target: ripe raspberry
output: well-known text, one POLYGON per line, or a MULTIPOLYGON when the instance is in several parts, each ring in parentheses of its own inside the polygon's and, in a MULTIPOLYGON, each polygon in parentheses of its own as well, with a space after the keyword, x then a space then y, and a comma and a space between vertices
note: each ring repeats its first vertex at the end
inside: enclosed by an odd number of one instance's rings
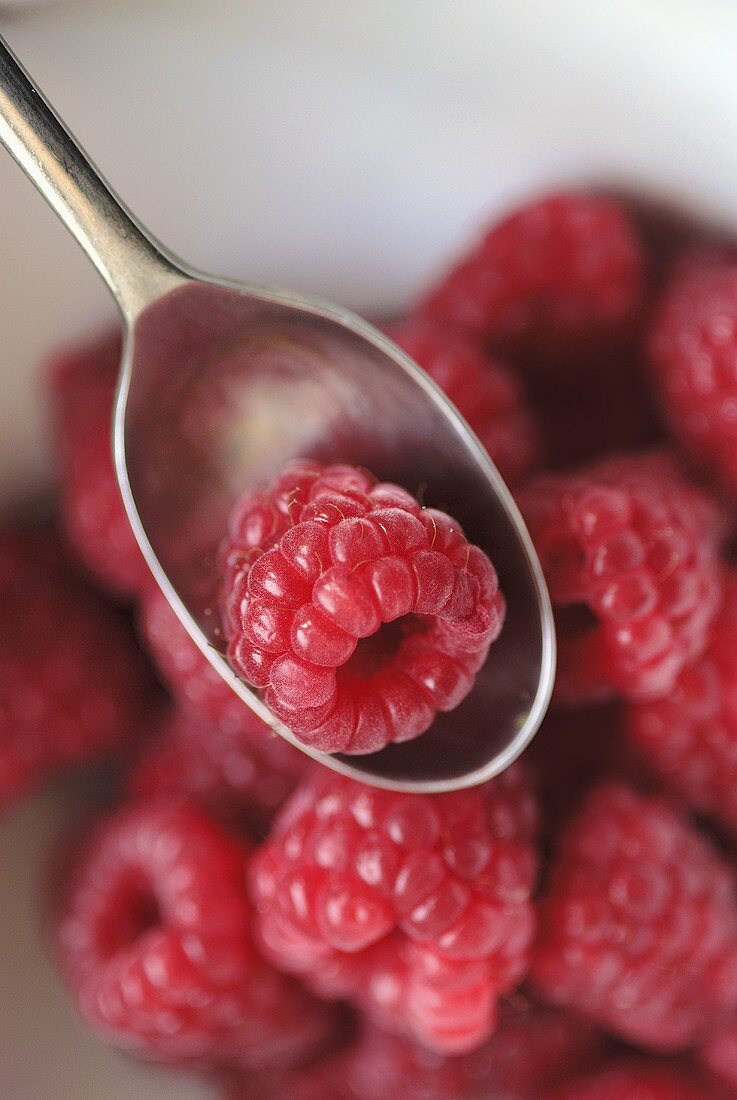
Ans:
POLYGON ((732 873, 708 843, 665 803, 638 795, 625 786, 612 784, 597 787, 563 837, 540 918, 541 928, 533 965, 533 978, 540 992, 551 1002, 579 1010, 631 1042, 656 1050, 675 1050, 697 1041, 728 1011, 737 1007, 737 903, 732 873))
POLYGON ((704 655, 682 671, 669 695, 662 699, 630 705, 627 722, 630 737, 647 762, 668 787, 681 795, 700 813, 711 815, 737 834, 737 570, 727 574, 724 604, 712 627, 710 647, 704 655))
POLYGON ((642 310, 644 295, 644 257, 633 220, 620 204, 602 196, 571 192, 554 194, 530 202, 494 226, 421 303, 421 312, 439 322, 466 329, 488 338, 494 348, 540 364, 558 364, 570 369, 572 356, 583 365, 587 353, 629 333, 642 310))
POLYGON ((733 489, 737 489, 737 373, 734 366, 737 353, 737 259, 712 254, 698 255, 680 266, 665 291, 654 319, 649 342, 652 371, 673 432, 704 467, 717 473, 733 489))
POLYGON ((205 722, 196 714, 175 709, 165 716, 154 742, 138 762, 130 781, 131 790, 138 795, 184 795, 194 800, 219 820, 245 826, 255 836, 265 835, 276 811, 296 787, 308 764, 308 757, 264 726, 260 729, 236 731, 205 722))
POLYGON ((88 344, 63 352, 51 363, 49 388, 59 470, 62 517, 69 541, 87 568, 115 594, 131 597, 150 582, 150 574, 131 529, 118 487, 111 451, 111 429, 114 397, 121 354, 121 336, 116 330, 88 344))
POLYGON ((265 951, 281 967, 302 975, 322 997, 359 1001, 383 1027, 412 1036, 437 1053, 461 1053, 481 1045, 495 1028, 497 999, 516 985, 525 973, 533 928, 531 899, 536 861, 532 840, 536 816, 534 804, 519 768, 514 767, 482 788, 436 796, 412 796, 376 790, 318 769, 281 812, 265 845, 257 852, 252 869, 252 887, 259 911, 257 930, 265 951))
POLYGON ((201 652, 179 620, 162 591, 156 586, 151 586, 142 594, 139 606, 139 626, 143 640, 160 675, 182 708, 197 713, 205 724, 212 725, 234 735, 242 733, 247 745, 259 734, 270 735, 271 731, 232 690, 201 652))
POLYGON ((192 805, 164 800, 128 805, 96 829, 83 846, 66 888, 57 927, 57 946, 64 977, 87 1024, 114 1043, 143 1056, 172 1063, 219 1064, 249 1068, 299 1059, 327 1036, 331 1020, 327 1009, 265 963, 255 951, 250 933, 251 912, 244 879, 245 846, 192 805))
POLYGON ((438 711, 452 710, 466 697, 503 623, 504 605, 494 569, 481 550, 469 544, 456 522, 442 512, 421 508, 404 488, 376 481, 360 469, 301 461, 289 464, 266 491, 245 496, 232 512, 229 537, 222 550, 226 574, 223 589, 224 619, 230 661, 238 674, 263 692, 267 705, 304 742, 326 752, 367 753, 418 736, 429 727, 438 711))
POLYGON ((476 433, 507 482, 514 484, 529 471, 534 462, 536 447, 534 425, 517 382, 505 366, 487 354, 482 344, 469 335, 451 331, 426 319, 417 317, 401 321, 387 328, 387 334, 420 365, 444 391, 476 433))
POLYGON ((615 1067, 600 1072, 545 1095, 545 1100, 711 1100, 717 1100, 700 1084, 692 1083, 685 1079, 682 1072, 662 1068, 656 1065, 634 1063, 629 1066, 615 1067))
POLYGON ((480 1100, 481 1096, 511 1100, 539 1100, 543 1090, 572 1073, 574 1069, 587 1067, 602 1047, 595 1032, 575 1017, 529 1005, 520 1010, 506 1007, 494 1037, 479 1050, 459 1057, 444 1057, 399 1036, 384 1032, 368 1024, 345 1049, 319 1060, 314 1066, 287 1074, 262 1076, 258 1081, 243 1079, 229 1082, 224 1094, 227 1100, 281 1099, 287 1095, 291 1100, 374 1100, 395 1094, 406 1100, 480 1100))
POLYGON ((519 502, 542 562, 555 610, 559 645, 558 692, 560 700, 577 703, 605 698, 615 693, 631 699, 657 698, 669 692, 682 668, 702 652, 721 597, 721 574, 718 558, 720 532, 715 504, 681 477, 673 461, 665 453, 640 456, 618 456, 570 474, 538 477, 520 495, 519 502))
POLYGON ((49 774, 65 766, 80 764, 132 741, 140 734, 147 709, 157 696, 154 682, 125 620, 116 609, 108 606, 72 569, 54 532, 47 525, 9 525, 0 531, 0 809, 41 783, 49 774))

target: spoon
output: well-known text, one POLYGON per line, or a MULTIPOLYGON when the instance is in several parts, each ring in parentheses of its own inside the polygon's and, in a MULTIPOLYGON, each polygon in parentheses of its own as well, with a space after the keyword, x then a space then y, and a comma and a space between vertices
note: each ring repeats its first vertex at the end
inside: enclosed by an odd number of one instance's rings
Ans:
POLYGON ((213 278, 184 265, 149 235, 112 191, 0 37, 0 139, 94 263, 115 298, 126 329, 114 417, 113 448, 120 489, 133 530, 150 569, 188 633, 213 666, 257 715, 298 748, 335 770, 376 786, 422 792, 446 791, 481 783, 506 768, 532 739, 547 709, 554 677, 555 649, 552 613, 541 569, 522 519, 496 468, 466 423, 426 374, 375 328, 345 309, 285 291, 213 278), (270 478, 288 459, 300 456, 360 465, 413 491, 424 488, 424 504, 447 509, 494 562, 507 603, 507 622, 469 696, 454 712, 440 715, 422 737, 364 756, 325 755, 302 745, 235 674, 221 653, 214 555, 232 505, 243 492, 270 478))

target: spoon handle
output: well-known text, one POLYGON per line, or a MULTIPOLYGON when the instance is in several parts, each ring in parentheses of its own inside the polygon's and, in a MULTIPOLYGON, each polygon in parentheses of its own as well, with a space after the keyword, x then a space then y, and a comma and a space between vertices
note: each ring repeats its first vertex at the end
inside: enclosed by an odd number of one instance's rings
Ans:
POLYGON ((0 36, 0 140, 61 219, 102 275, 127 320, 162 294, 180 284, 187 278, 179 265, 143 228, 109 186, 0 36))

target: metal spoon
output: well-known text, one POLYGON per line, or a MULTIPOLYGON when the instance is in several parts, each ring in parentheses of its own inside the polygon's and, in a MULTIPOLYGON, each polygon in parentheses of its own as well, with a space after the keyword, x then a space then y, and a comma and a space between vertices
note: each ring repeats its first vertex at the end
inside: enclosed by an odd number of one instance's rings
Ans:
POLYGON ((432 381, 380 332, 347 310, 285 291, 222 280, 195 271, 171 255, 143 229, 103 179, 4 42, 0 38, 0 139, 97 267, 121 309, 126 335, 114 420, 113 445, 120 488, 135 535, 152 572, 181 621, 206 657, 249 707, 281 735, 329 767, 375 785, 427 793, 478 784, 503 770, 531 740, 547 708, 554 678, 554 631, 550 603, 537 557, 512 498, 481 444, 432 381), (287 459, 306 455, 358 464, 411 490, 426 486, 424 503, 447 508, 494 561, 508 605, 507 622, 467 700, 418 739, 366 756, 329 756, 307 749, 270 713, 258 696, 236 677, 220 652, 213 555, 233 501, 246 489, 266 479, 287 459))

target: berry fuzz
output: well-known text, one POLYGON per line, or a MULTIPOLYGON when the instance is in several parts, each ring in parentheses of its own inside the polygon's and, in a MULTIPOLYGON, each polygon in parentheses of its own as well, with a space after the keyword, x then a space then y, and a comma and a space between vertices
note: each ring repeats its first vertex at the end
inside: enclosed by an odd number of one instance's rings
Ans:
POLYGON ((290 463, 265 491, 244 496, 231 515, 229 536, 221 549, 224 566, 223 613, 229 660, 237 673, 263 693, 266 704, 304 743, 326 752, 368 753, 425 732, 438 712, 452 710, 466 697, 503 623, 505 605, 492 564, 481 550, 469 543, 456 522, 442 512, 420 507, 405 489, 377 481, 361 469, 302 461, 290 463))

